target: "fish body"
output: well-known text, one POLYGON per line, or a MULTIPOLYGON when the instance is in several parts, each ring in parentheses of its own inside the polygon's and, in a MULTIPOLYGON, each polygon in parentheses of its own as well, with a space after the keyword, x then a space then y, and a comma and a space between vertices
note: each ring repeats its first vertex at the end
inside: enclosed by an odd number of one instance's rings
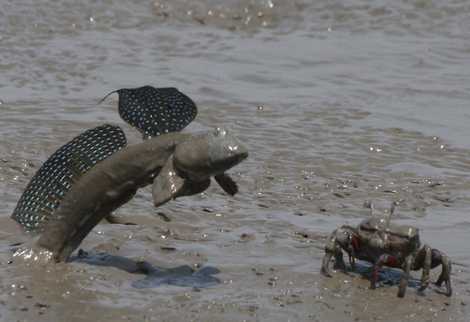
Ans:
POLYGON ((197 108, 193 101, 175 88, 157 88, 145 86, 137 88, 115 90, 119 96, 118 111, 123 119, 142 133, 145 140, 139 144, 127 146, 125 135, 119 127, 106 124, 84 132, 57 150, 38 171, 25 190, 11 216, 27 230, 39 234, 36 246, 51 254, 55 261, 65 261, 92 229, 105 217, 110 221, 112 212, 130 200, 141 187, 153 184, 152 191, 154 205, 158 206, 178 197, 192 195, 203 191, 209 187, 212 176, 227 194, 233 195, 238 192, 238 186, 225 171, 247 158, 248 152, 233 136, 222 129, 196 135, 175 133, 185 127, 197 116, 197 108))
POLYGON ((185 139, 188 135, 177 133, 173 133, 164 136, 125 148, 99 163, 87 172, 75 182, 61 202, 58 209, 37 226, 41 235, 37 243, 40 247, 48 249, 54 254, 56 261, 65 261, 91 230, 95 226, 106 216, 130 200, 134 196, 138 189, 152 183, 153 178, 160 170, 173 151, 177 143, 185 139))
POLYGON ((153 183, 154 187, 153 191, 154 203, 157 206, 177 197, 191 195, 204 191, 210 185, 210 176, 225 175, 225 171, 239 163, 247 157, 248 152, 235 138, 224 131, 218 130, 201 134, 171 133, 159 136, 122 149, 96 165, 80 177, 71 187, 60 203, 56 210, 37 224, 40 235, 36 245, 50 251, 56 261, 65 261, 87 235, 102 219, 134 197, 138 189, 153 183), (180 165, 174 160, 184 161, 184 165, 180 165), (171 185, 176 178, 177 186, 171 185), (234 144, 238 145, 234 154, 234 144))

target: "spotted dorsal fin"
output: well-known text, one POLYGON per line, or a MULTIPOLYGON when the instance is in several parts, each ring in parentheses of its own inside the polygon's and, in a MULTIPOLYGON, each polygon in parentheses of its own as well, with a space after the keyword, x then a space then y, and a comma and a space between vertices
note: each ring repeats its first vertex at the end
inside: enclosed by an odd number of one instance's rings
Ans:
POLYGON ((175 88, 155 88, 151 86, 143 86, 143 87, 127 89, 120 89, 112 92, 109 94, 116 92, 119 96, 119 103, 118 107, 121 118, 142 133, 145 138, 157 136, 164 133, 180 131, 188 125, 197 115, 197 108, 194 102, 187 96, 175 88))
POLYGON ((45 220, 56 210, 64 196, 70 189, 74 182, 78 181, 82 175, 99 162, 105 159, 126 145, 126 138, 120 127, 107 124, 88 130, 76 137, 53 153, 35 174, 23 193, 11 217, 18 222, 28 231, 32 231, 37 230, 41 223, 45 220))

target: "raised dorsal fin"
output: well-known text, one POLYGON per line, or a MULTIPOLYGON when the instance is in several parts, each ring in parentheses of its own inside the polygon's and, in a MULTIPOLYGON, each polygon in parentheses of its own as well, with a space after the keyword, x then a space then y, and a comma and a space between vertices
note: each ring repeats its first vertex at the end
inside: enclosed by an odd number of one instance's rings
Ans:
POLYGON ((187 96, 175 88, 155 88, 151 86, 144 86, 130 89, 125 88, 113 91, 104 98, 115 92, 119 94, 119 102, 118 107, 119 113, 122 119, 141 132, 145 138, 157 136, 164 133, 180 131, 190 123, 197 116, 197 108, 194 102, 187 96))
MULTIPOLYGON (((68 182, 72 183, 79 180, 81 176, 94 166, 97 162, 91 158, 90 159, 89 151, 76 151, 72 152, 67 167, 69 168, 71 175, 68 182)), ((103 143, 97 142, 93 147, 98 147, 103 143)))
POLYGON ((21 224, 27 231, 34 231, 39 227, 41 222, 45 221, 57 208, 65 195, 70 189, 74 182, 78 181, 82 175, 99 162, 105 159, 126 145, 126 139, 122 130, 116 126, 106 124, 86 131, 73 139, 61 147, 49 157, 36 173, 33 177, 23 193, 11 217, 21 224))

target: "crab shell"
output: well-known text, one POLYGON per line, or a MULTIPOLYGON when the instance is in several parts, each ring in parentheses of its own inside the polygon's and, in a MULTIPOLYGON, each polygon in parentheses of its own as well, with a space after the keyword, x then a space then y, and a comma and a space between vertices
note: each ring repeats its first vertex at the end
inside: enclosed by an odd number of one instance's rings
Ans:
POLYGON ((384 218, 371 218, 363 221, 358 225, 357 232, 362 243, 368 245, 362 247, 369 247, 384 251, 400 258, 403 258, 410 254, 416 253, 421 245, 418 229, 412 226, 406 225, 400 225, 389 223, 384 218))

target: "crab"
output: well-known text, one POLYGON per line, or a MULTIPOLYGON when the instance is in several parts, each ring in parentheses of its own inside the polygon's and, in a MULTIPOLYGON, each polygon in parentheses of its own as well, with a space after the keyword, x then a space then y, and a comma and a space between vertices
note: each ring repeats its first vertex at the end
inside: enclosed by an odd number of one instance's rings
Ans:
POLYGON ((421 246, 418 229, 412 226, 390 223, 390 218, 394 211, 396 205, 392 203, 389 215, 382 218, 374 217, 364 220, 356 228, 345 224, 331 233, 325 247, 325 255, 322 262, 321 273, 326 276, 332 277, 329 266, 332 256, 335 260, 335 268, 346 272, 346 267, 343 257, 343 251, 347 252, 352 270, 355 270, 355 259, 366 261, 373 264, 372 272, 370 280, 370 289, 376 289, 379 271, 383 265, 394 268, 401 268, 403 271, 399 285, 398 297, 404 297, 410 274, 410 270, 422 270, 421 284, 419 289, 420 293, 429 286, 430 278, 430 270, 442 264, 442 271, 435 284, 440 287, 444 282, 446 287, 446 295, 451 297, 452 291, 450 278, 451 270, 451 261, 444 253, 427 245, 421 246))

